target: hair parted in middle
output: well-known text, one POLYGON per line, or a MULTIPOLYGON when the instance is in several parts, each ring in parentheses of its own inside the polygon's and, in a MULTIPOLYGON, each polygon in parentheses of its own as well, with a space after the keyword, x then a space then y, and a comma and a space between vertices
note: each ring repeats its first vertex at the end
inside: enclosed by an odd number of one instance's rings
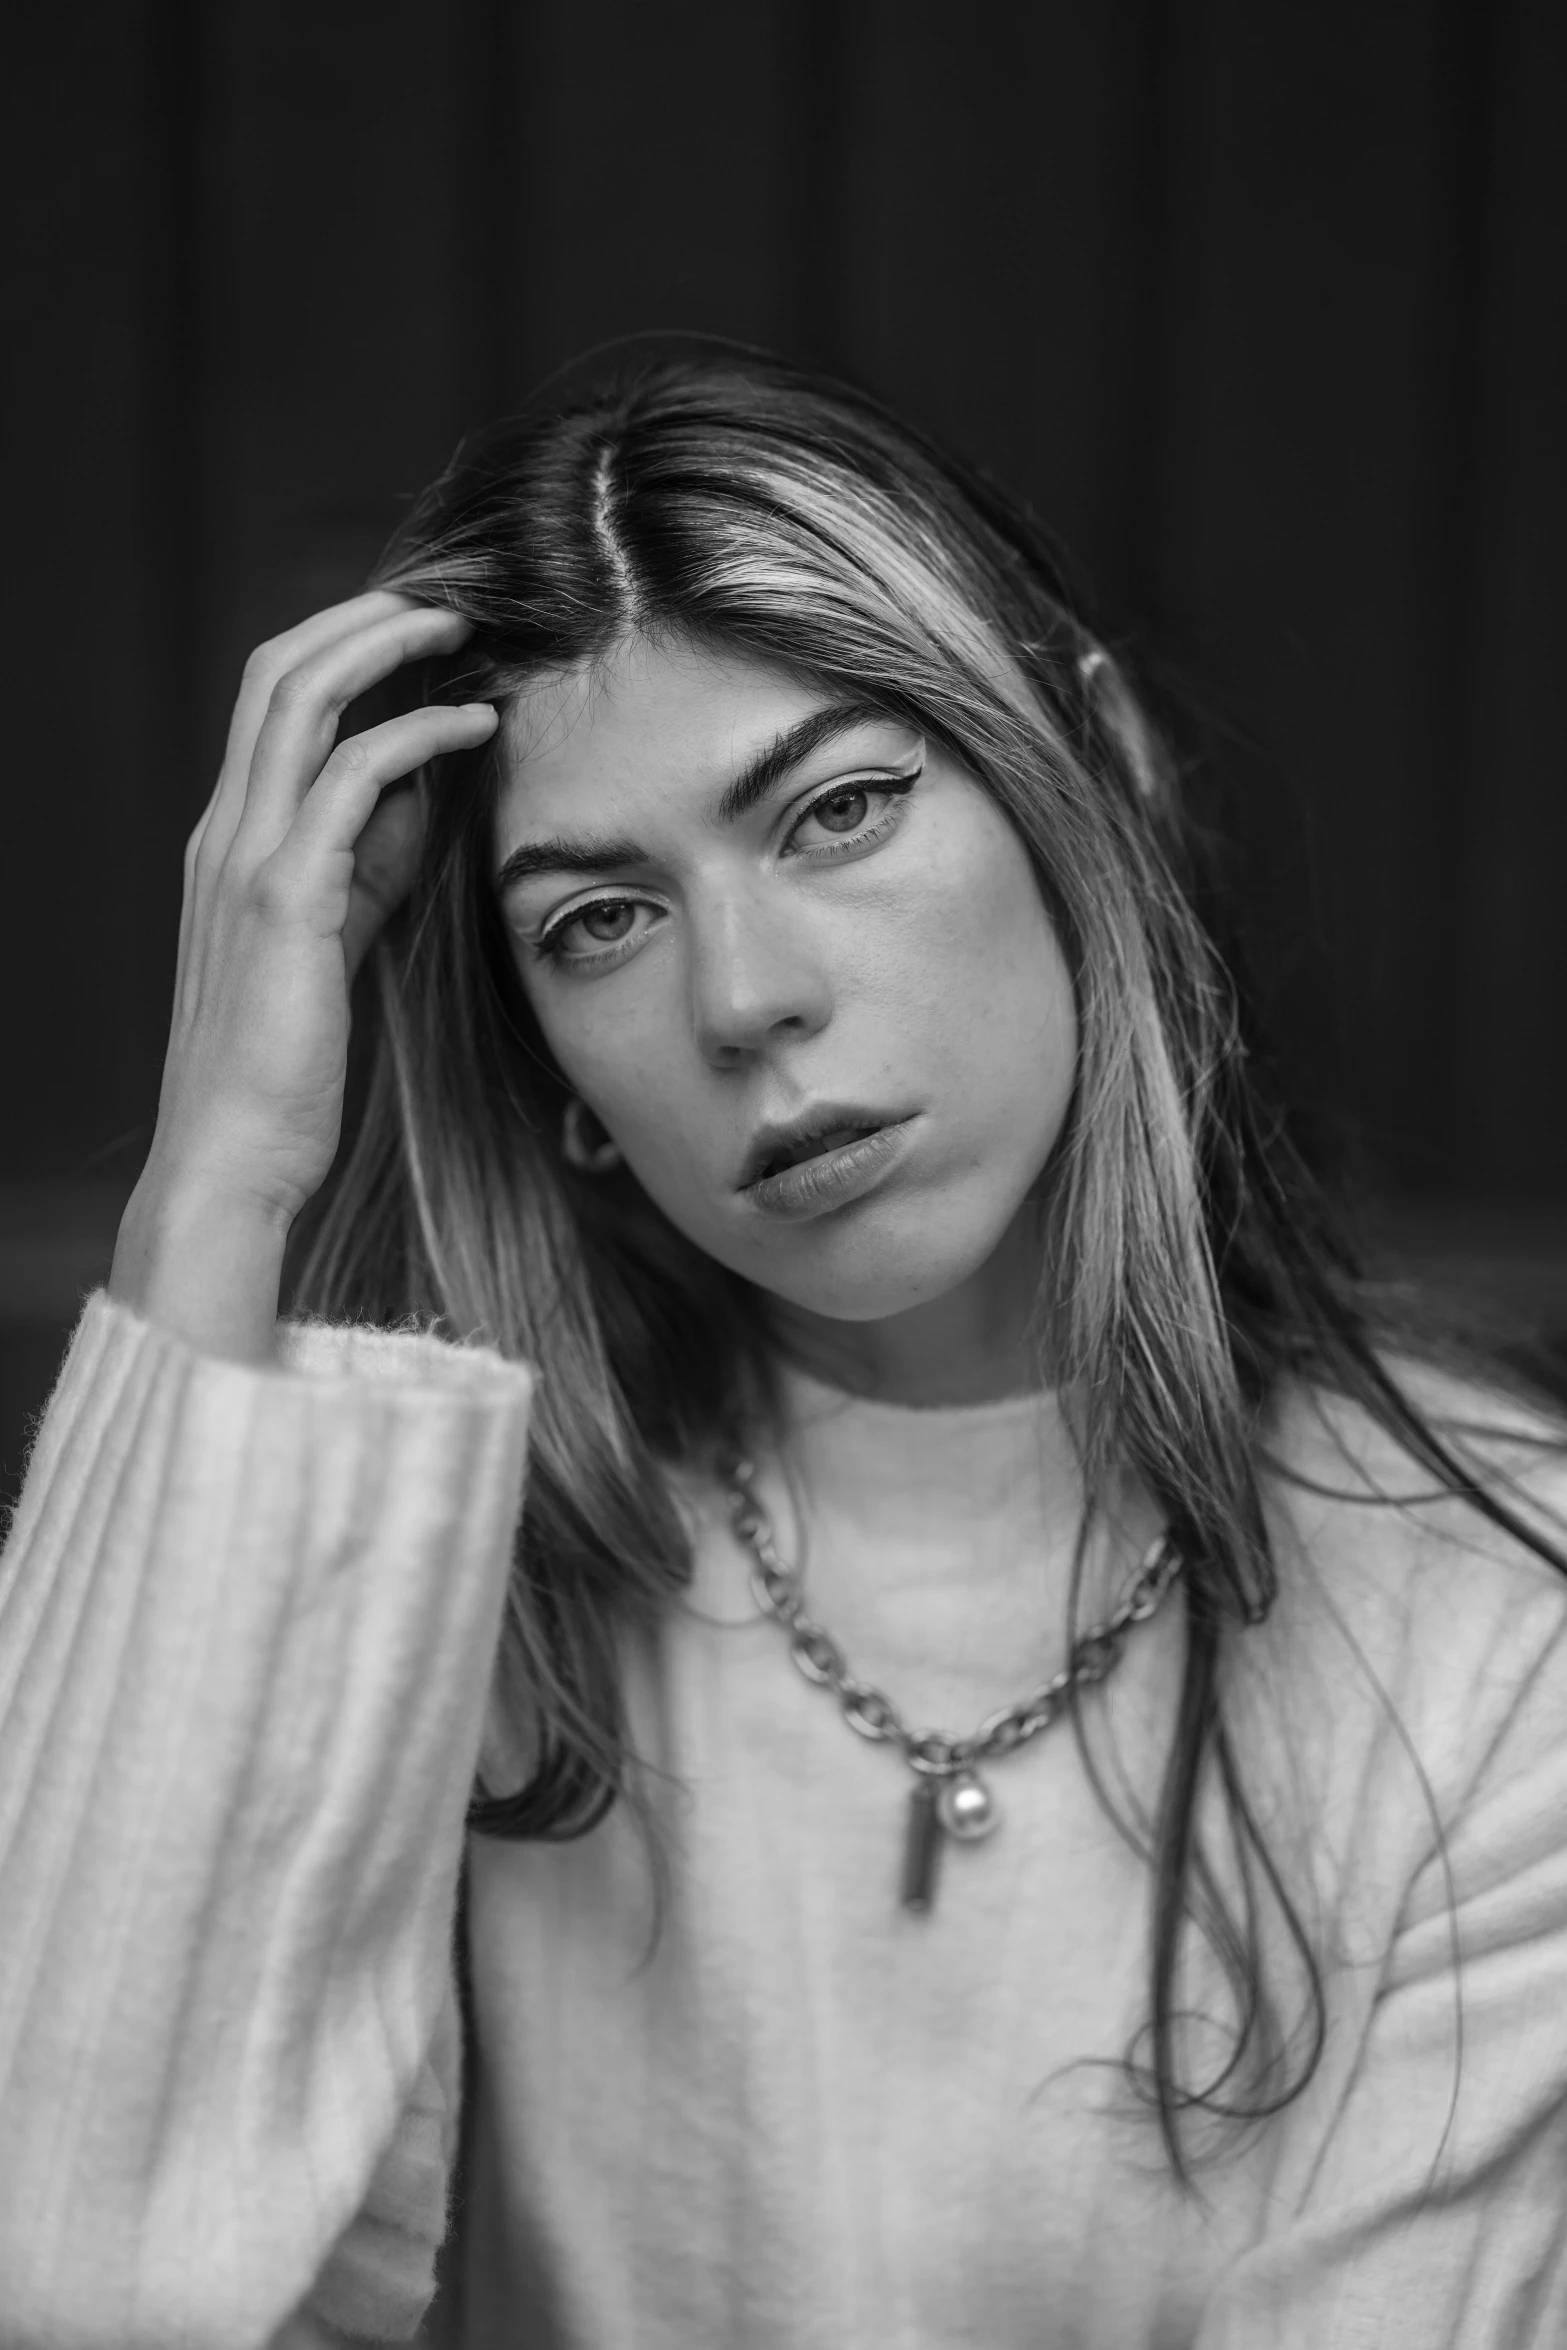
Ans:
MULTIPOLYGON (((393 539, 374 581, 463 614, 475 635, 426 685, 436 698, 509 702, 537 680, 601 662, 634 635, 719 647, 911 724, 941 745, 999 804, 1028 852, 1074 984, 1080 1053, 1067 1129, 1041 1184, 1048 1294, 1037 1313, 1041 1379, 1059 1391, 1081 1452, 1090 1510, 1119 1463, 1156 1497, 1185 1556, 1186 1653, 1177 1732, 1147 1845, 1155 1876, 1149 2089, 1177 2172, 1186 2177, 1178 2123, 1191 2107, 1242 2118, 1270 2112, 1311 2075, 1323 2032, 1319 1970, 1252 1811, 1223 1713, 1223 1643, 1268 1613, 1277 1584, 1259 1478, 1258 1432, 1285 1384, 1310 1381, 1356 1401, 1444 1483, 1540 1548, 1389 1377, 1377 1317, 1351 1253, 1248 1063, 1249 1021, 1201 911, 1206 887, 1173 762, 1118 659, 1080 616, 1050 547, 1006 497, 854 390, 744 350, 630 345, 462 449, 393 539), (1235 1995, 1234 2048, 1206 2080, 1182 2078, 1177 1974, 1193 1922, 1219 1955, 1235 1995), (1259 1974, 1262 1943, 1280 1948, 1301 1989, 1293 2021, 1259 1974), (1212 1781, 1225 1807, 1228 1857, 1202 1849, 1198 1790, 1212 1781)), ((427 1319, 535 1363, 541 1373, 502 1661, 534 1766, 521 1789, 478 1799, 473 1823, 490 1834, 560 1839, 585 1832, 628 1785, 617 1642, 628 1624, 653 1622, 690 1575, 689 1543, 663 1468, 707 1461, 775 1403, 766 1300, 676 1232, 626 1171, 584 1176, 560 1147, 568 1090, 525 999, 490 885, 506 729, 431 773, 425 854, 413 895, 377 945, 372 1054, 362 1115, 311 1234, 297 1295, 313 1311, 427 1319)))

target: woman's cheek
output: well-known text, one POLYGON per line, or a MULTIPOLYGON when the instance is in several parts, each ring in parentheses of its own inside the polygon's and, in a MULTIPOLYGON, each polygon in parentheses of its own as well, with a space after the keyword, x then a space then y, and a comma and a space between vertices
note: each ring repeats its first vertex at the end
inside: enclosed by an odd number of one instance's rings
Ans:
POLYGON ((641 1098, 658 1098, 660 1045, 667 1042, 667 1033, 634 994, 614 989, 612 974, 605 980, 567 979, 535 995, 534 1008, 546 1043, 571 1087, 611 1126, 636 1119, 641 1098))
MULTIPOLYGON (((692 1071, 683 1061, 671 1032, 645 1028, 641 1023, 597 1041, 597 1049, 581 1049, 575 1064, 577 1088, 601 1118, 642 1180, 652 1185, 660 1178, 688 1181, 701 1139, 702 1103, 692 1098, 692 1071)), ((561 1060, 569 1076, 574 1065, 561 1060)))

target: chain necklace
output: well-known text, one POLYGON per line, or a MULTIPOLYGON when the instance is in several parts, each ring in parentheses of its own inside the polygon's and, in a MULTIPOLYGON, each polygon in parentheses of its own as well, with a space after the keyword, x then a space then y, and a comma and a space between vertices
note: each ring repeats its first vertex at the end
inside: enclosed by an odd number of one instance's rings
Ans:
POLYGON ((976 1766, 1000 1760, 1036 1738, 1074 1702, 1078 1690, 1104 1680, 1118 1662, 1130 1629, 1154 1615, 1181 1567, 1180 1553, 1167 1531, 1154 1540, 1114 1613, 1076 1639, 1067 1664, 1029 1698, 993 1713, 968 1738, 952 1739, 934 1732, 912 1732, 886 1694, 854 1677, 835 1638, 806 1613, 800 1571, 779 1557, 768 1514, 756 1491, 754 1463, 739 1455, 726 1462, 725 1478, 733 1531, 752 1553, 751 1587, 759 1603, 788 1634, 792 1661, 807 1681, 832 1691, 850 1728, 868 1741, 893 1743, 915 1775, 904 1843, 900 1896, 904 1908, 926 1914, 933 1906, 939 1854, 945 1837, 976 1843, 992 1833, 999 1816, 993 1793, 976 1766))

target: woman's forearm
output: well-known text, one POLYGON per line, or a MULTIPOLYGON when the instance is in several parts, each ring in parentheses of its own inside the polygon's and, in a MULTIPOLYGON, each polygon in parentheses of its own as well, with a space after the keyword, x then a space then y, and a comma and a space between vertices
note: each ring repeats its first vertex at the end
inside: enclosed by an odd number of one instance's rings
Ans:
MULTIPOLYGON (((259 2347, 306 2301, 394 2153, 448 2003, 447 1952, 461 1838, 521 1484, 528 1377, 491 1357, 370 1332, 289 1334, 276 1370, 213 1360, 100 1298, 91 1301, 36 1447, 0 1584, 0 2299, 5 2342, 259 2347)), ((438 2179, 415 2273, 443 2223, 438 2179)))
POLYGON ((108 1288, 111 1296, 143 1319, 176 1336, 201 1353, 224 1360, 261 1365, 276 1360, 276 1328, 283 1258, 290 1224, 275 1209, 188 1177, 176 1182, 149 1163, 122 1217, 108 1288))

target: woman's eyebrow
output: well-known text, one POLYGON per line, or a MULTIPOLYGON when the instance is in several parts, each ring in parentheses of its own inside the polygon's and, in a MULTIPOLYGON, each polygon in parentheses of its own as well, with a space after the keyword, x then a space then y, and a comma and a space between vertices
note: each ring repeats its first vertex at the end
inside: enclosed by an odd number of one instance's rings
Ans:
POLYGON ((886 719, 887 713, 864 701, 843 701, 813 712, 779 734, 773 743, 754 756, 726 788, 719 801, 716 813, 718 823, 734 822, 758 804, 793 769, 822 746, 861 725, 886 719))
POLYGON ((584 836, 576 840, 557 836, 516 846, 499 866, 493 886, 500 895, 521 881, 543 871, 598 875, 651 861, 643 846, 626 837, 584 836))
MULTIPOLYGON (((733 823, 763 800, 791 770, 823 746, 859 726, 886 719, 888 713, 865 701, 844 701, 817 710, 781 732, 774 741, 752 757, 723 791, 716 808, 717 823, 733 823)), ((572 840, 561 835, 517 846, 502 861, 493 884, 500 895, 520 882, 544 871, 598 875, 649 862, 648 852, 631 838, 584 835, 572 840)))

